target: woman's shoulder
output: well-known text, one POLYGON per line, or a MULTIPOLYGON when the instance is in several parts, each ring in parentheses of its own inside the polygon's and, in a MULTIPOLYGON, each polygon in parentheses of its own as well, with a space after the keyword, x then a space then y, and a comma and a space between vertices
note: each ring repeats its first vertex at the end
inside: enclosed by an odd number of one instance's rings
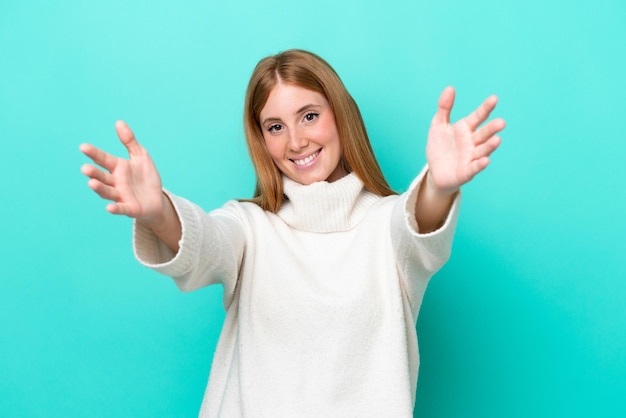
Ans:
POLYGON ((221 207, 212 211, 211 214, 217 216, 226 216, 237 219, 239 221, 245 223, 251 223, 253 224, 261 220, 266 220, 276 215, 271 212, 263 209, 257 204, 252 201, 246 200, 234 200, 229 200, 221 207))
POLYGON ((239 200, 233 199, 225 202, 220 208, 214 209, 211 213, 216 215, 225 214, 229 214, 237 216, 256 215, 256 216, 261 215, 265 212, 260 206, 253 202, 248 200, 239 200))

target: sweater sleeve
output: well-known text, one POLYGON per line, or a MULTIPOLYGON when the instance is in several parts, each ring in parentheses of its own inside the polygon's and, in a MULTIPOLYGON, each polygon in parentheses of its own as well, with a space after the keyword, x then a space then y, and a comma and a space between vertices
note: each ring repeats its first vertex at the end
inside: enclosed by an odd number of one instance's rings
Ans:
POLYGON ((191 291, 211 284, 220 283, 224 285, 224 303, 226 307, 232 297, 239 273, 245 247, 245 236, 243 224, 239 216, 235 202, 228 202, 221 208, 208 213, 190 202, 165 191, 173 204, 182 226, 182 235, 177 253, 173 253, 150 229, 135 222, 133 230, 133 240, 135 256, 140 263, 162 274, 172 277, 179 289, 183 291, 191 291))
POLYGON ((393 248, 395 253, 402 284, 408 296, 415 319, 417 319, 417 315, 428 280, 441 268, 450 257, 454 232, 456 227, 460 204, 460 192, 456 197, 444 223, 439 229, 425 234, 420 233, 415 216, 415 206, 421 183, 425 177, 427 166, 422 171, 411 184, 406 192, 396 201, 391 220, 391 235, 393 248))

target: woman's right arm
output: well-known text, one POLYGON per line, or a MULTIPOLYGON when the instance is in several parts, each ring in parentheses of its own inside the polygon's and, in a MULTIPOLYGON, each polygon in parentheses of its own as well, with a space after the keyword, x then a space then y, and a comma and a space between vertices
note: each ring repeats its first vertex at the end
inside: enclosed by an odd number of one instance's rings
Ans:
POLYGON ((175 253, 179 251, 179 244, 182 234, 181 223, 169 198, 163 193, 161 178, 153 161, 144 147, 139 144, 130 128, 123 121, 118 121, 115 126, 119 139, 128 151, 129 159, 125 159, 111 155, 100 149, 89 144, 81 144, 79 149, 97 165, 87 164, 83 165, 81 169, 82 173, 89 177, 88 186, 104 199, 112 202, 105 207, 108 212, 118 215, 125 215, 150 228, 167 247, 175 253))

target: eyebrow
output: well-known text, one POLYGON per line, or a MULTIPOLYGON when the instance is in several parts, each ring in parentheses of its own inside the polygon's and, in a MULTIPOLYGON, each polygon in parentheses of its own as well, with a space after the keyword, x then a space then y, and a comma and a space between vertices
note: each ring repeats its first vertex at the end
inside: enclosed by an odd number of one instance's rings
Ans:
MULTIPOLYGON (((295 112, 294 111, 294 115, 297 115, 309 109, 314 108, 321 108, 324 106, 316 104, 310 103, 305 105, 300 108, 295 112)), ((262 121, 262 125, 264 125, 269 122, 274 122, 279 121, 282 119, 275 117, 271 117, 267 118, 262 121)))

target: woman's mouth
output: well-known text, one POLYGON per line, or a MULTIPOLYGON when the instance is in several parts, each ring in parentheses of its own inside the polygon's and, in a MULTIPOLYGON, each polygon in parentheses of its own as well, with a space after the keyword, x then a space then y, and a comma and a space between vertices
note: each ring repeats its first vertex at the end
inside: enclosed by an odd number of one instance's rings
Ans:
POLYGON ((321 149, 316 151, 308 156, 302 159, 291 159, 292 162, 298 166, 303 167, 308 165, 312 163, 319 155, 321 151, 321 149))

